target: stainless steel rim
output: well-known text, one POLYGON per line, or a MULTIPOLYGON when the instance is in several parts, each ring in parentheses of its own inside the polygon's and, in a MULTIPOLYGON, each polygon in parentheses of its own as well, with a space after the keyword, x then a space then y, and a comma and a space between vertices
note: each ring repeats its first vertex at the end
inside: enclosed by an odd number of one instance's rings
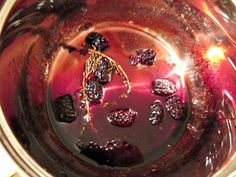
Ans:
POLYGON ((51 177, 51 175, 44 169, 35 162, 22 147, 18 142, 14 135, 10 129, 6 121, 1 108, 0 109, 0 140, 2 144, 5 149, 10 155, 11 157, 15 162, 19 168, 19 173, 23 175, 22 176, 36 177, 40 176, 45 177, 51 177))
MULTIPOLYGON (((21 146, 12 132, 7 123, 1 107, 0 108, 0 142, 19 168, 19 173, 23 176, 27 176, 31 177, 38 176, 46 177, 50 177, 52 176, 48 173, 33 160, 28 154, 21 146)), ((10 0, 5 2, 1 10, 0 11, 0 35, 2 30, 3 29, 4 23, 9 13, 16 1, 17 0, 10 0)))
MULTIPOLYGON (((53 177, 48 172, 36 163, 22 147, 17 140, 13 133, 9 127, 2 110, 0 104, 0 142, 19 168, 20 172, 23 176, 36 177, 40 176, 45 177, 53 177)), ((234 153, 230 158, 213 176, 216 177, 235 177, 236 175, 236 153, 234 153)), ((3 29, 4 23, 10 11, 17 0, 9 0, 4 3, 4 4, 0 12, 0 35, 2 30, 3 29)))

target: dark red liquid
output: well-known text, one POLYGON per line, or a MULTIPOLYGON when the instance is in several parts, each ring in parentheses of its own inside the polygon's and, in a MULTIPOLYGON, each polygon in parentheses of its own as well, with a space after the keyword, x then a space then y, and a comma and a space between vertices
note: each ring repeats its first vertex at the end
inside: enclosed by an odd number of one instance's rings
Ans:
MULTIPOLYGON (((174 74, 170 75, 174 68, 174 65, 167 62, 169 55, 167 51, 160 45, 162 43, 149 34, 140 31, 132 27, 124 26, 116 26, 110 29, 112 30, 96 29, 100 32, 109 40, 110 46, 105 54, 115 60, 125 71, 131 83, 131 91, 127 98, 120 95, 126 93, 127 89, 122 77, 114 73, 111 82, 103 86, 103 96, 101 104, 91 105, 92 118, 91 121, 93 127, 83 119, 84 114, 80 106, 80 97, 78 93, 82 86, 83 73, 85 66, 85 61, 89 58, 89 54, 82 56, 76 51, 70 52, 64 48, 61 49, 55 61, 51 78, 49 90, 50 99, 49 106, 52 104, 53 100, 62 95, 68 94, 72 94, 75 101, 78 114, 76 121, 70 124, 57 122, 52 110, 50 118, 56 132, 61 139, 68 148, 80 157, 92 163, 99 164, 98 160, 91 159, 80 154, 80 151, 76 145, 77 143, 82 144, 87 144, 93 142, 101 146, 115 139, 119 139, 137 147, 141 153, 143 160, 134 165, 143 165, 157 160, 171 149, 177 142, 184 131, 188 121, 190 108, 189 103, 189 97, 188 90, 186 86, 181 85, 180 77, 174 74), (180 97, 184 97, 185 105, 187 111, 183 120, 174 120, 164 107, 167 99, 172 96, 159 96, 152 93, 152 82, 156 79, 163 79, 166 78, 172 80, 176 85, 178 91, 174 94, 180 97), (125 109, 130 108, 137 111, 138 115, 131 127, 117 127, 111 124, 107 119, 110 111, 118 109, 125 109), (145 66, 141 65, 133 66, 128 59, 130 55, 140 48, 153 48, 156 52, 156 58, 153 66, 145 66), (159 100, 164 109, 164 116, 160 123, 154 125, 149 121, 150 115, 150 107, 156 100, 159 100), (83 130, 85 122, 86 125, 83 130)), ((84 42, 84 37, 87 35, 82 34, 69 45, 79 48, 84 42)), ((132 164, 120 165, 122 166, 132 166, 132 164)))
POLYGON ((235 145, 234 128, 235 71, 234 67, 235 60, 235 49, 223 32, 211 19, 203 1, 195 2, 199 8, 200 12, 186 1, 157 0, 131 1, 115 0, 111 1, 97 0, 78 1, 66 0, 44 1, 32 7, 27 8, 10 20, 3 41, 1 60, 0 100, 4 113, 18 138, 34 159, 54 176, 102 176, 106 177, 117 176, 137 177, 142 176, 172 176, 176 177, 191 176, 209 176, 219 169, 233 150, 235 145), (85 62, 89 59, 90 54, 82 56, 73 47, 80 49, 81 45, 85 43, 85 37, 92 31, 98 32, 106 37, 110 45, 103 53, 116 61, 124 70, 130 80, 131 92, 127 98, 123 97, 127 90, 123 77, 113 73, 112 80, 103 86, 103 95, 100 103, 90 105, 92 116, 90 123, 85 118, 85 110, 81 108, 81 98, 79 93, 81 89, 85 62), (167 79, 174 82, 177 92, 166 96, 159 96, 152 88, 155 79, 167 79), (138 50, 145 48, 155 50, 156 57, 153 65, 142 60, 138 65, 131 65, 129 58, 136 54, 138 50), (114 110, 132 110, 138 114, 124 124, 107 116, 114 110), (207 55, 210 46, 225 47, 225 60, 215 64, 207 55), (67 112, 63 108, 55 109, 55 103, 69 105, 70 116, 66 123, 59 122, 56 111, 61 110, 67 112), (160 105, 163 109, 163 116, 157 121, 150 117, 151 113, 150 108, 154 105, 155 110, 160 105), (169 103, 179 110, 179 102, 175 95, 182 101, 185 111, 182 119, 175 115, 169 103), (69 103, 73 98, 75 112, 69 103), (66 104, 63 99, 56 100, 66 94, 66 104), (71 51, 64 46, 72 46, 71 51), (77 111, 76 121, 74 116, 77 111))

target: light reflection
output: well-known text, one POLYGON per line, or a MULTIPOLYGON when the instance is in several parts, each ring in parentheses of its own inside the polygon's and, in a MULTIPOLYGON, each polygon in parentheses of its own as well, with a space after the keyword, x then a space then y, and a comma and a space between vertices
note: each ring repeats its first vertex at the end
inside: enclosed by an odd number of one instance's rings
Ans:
MULTIPOLYGON (((135 82, 131 84, 131 90, 134 86, 136 89, 139 88, 141 89, 140 90, 146 91, 145 90, 140 88, 146 88, 149 87, 150 87, 150 83, 144 82, 135 82)), ((126 88, 125 86, 119 84, 119 85, 110 86, 108 87, 104 87, 104 92, 106 93, 108 91, 118 90, 122 90, 126 88)))
POLYGON ((232 0, 233 3, 236 7, 236 0, 232 0))
POLYGON ((234 62, 229 58, 228 59, 228 60, 231 65, 236 72, 236 66, 234 62))
MULTIPOLYGON (((203 2, 202 5, 203 11, 216 23, 227 36, 233 43, 235 45, 236 45, 236 41, 235 41, 224 27, 214 15, 211 11, 209 7, 206 3, 207 2, 203 2)), ((234 1, 236 1, 236 0, 234 0, 234 1)), ((234 2, 235 4, 236 2, 234 2)))
POLYGON ((180 77, 180 82, 181 82, 180 84, 178 83, 180 86, 177 87, 180 87, 181 86, 184 90, 185 86, 185 76, 187 69, 187 63, 184 61, 180 60, 176 60, 175 62, 175 66, 174 66, 172 71, 166 76, 168 77, 172 77, 170 76, 176 75, 180 77))
POLYGON ((234 108, 236 108, 236 104, 234 99, 232 95, 230 94, 228 90, 223 90, 223 94, 224 92, 225 96, 227 96, 227 97, 231 102, 234 108))
POLYGON ((225 49, 223 47, 217 46, 210 46, 208 50, 206 52, 206 59, 213 64, 219 64, 220 62, 225 60, 225 49))
POLYGON ((228 114, 226 119, 225 120, 227 127, 229 131, 228 135, 229 137, 229 146, 230 144, 229 149, 230 147, 229 151, 231 151, 233 147, 233 137, 231 132, 235 132, 231 129, 234 127, 233 125, 235 117, 234 115, 234 111, 236 107, 236 104, 234 98, 229 92, 228 90, 223 90, 223 98, 224 96, 229 99, 230 103, 225 100, 225 97, 223 101, 224 101, 224 106, 227 106, 229 110, 228 109, 229 113, 230 114, 228 114), (232 111, 233 109, 233 113, 232 111))

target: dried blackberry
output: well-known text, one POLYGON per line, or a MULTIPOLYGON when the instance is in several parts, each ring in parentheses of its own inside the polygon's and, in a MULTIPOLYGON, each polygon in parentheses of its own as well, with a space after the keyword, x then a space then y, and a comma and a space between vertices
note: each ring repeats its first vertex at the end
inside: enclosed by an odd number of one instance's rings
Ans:
POLYGON ((96 143, 92 142, 86 145, 78 145, 77 143, 77 147, 81 150, 80 153, 93 160, 97 162, 98 164, 103 165, 107 165, 113 167, 128 167, 142 163, 144 159, 143 158, 142 154, 139 148, 119 139, 115 139, 106 143, 104 146, 98 146, 96 143))
POLYGON ((129 56, 129 60, 131 64, 132 65, 137 65, 139 62, 137 56, 133 55, 131 55, 129 56))
POLYGON ((76 109, 75 109, 72 97, 69 95, 64 95, 57 98, 54 103, 56 119, 60 122, 70 123, 74 121, 76 118, 76 109))
POLYGON ((103 90, 102 86, 98 81, 96 78, 91 78, 86 81, 86 86, 85 90, 87 97, 87 101, 88 99, 89 103, 94 103, 92 104, 100 103, 103 96, 103 90))
POLYGON ((113 125, 119 127, 128 127, 132 126, 134 122, 138 115, 138 113, 132 109, 125 108, 127 109, 122 109, 114 110, 109 113, 107 117, 108 121, 113 125))
POLYGON ((176 120, 180 120, 184 118, 185 112, 185 107, 183 103, 182 102, 179 97, 175 96, 174 96, 170 98, 165 102, 165 106, 168 112, 171 116, 173 118, 176 120))
POLYGON ((81 151, 79 152, 88 158, 93 160, 100 164, 104 164, 104 157, 103 159, 104 154, 102 149, 101 149, 99 145, 93 142, 91 142, 87 144, 79 144, 78 142, 77 146, 81 151))
POLYGON ((55 107, 55 117, 58 121, 62 122, 69 123, 73 122, 76 118, 76 110, 74 106, 73 100, 71 96, 72 95, 65 95, 57 98, 56 99, 54 103, 55 107))
POLYGON ((136 51, 136 55, 133 55, 129 56, 129 59, 132 65, 136 65, 136 64, 140 63, 144 65, 153 65, 155 60, 156 54, 155 50, 151 49, 139 49, 136 51))
POLYGON ((103 147, 101 147, 104 152, 106 163, 104 164, 114 167, 114 166, 119 167, 128 167, 142 163, 144 159, 142 154, 138 147, 128 143, 129 142, 123 141, 120 140, 120 139, 116 139, 106 143, 103 147))
POLYGON ((164 114, 163 107, 160 103, 159 101, 156 101, 151 105, 150 110, 150 114, 151 112, 149 120, 150 121, 152 125, 158 124, 163 118, 164 114))
POLYGON ((158 79, 152 82, 152 93, 159 96, 169 96, 175 93, 176 93, 176 88, 175 83, 169 80, 165 79, 158 79))
POLYGON ((95 76, 99 82, 99 83, 104 84, 106 84, 110 82, 112 78, 113 70, 113 66, 109 60, 106 58, 104 57, 98 62, 96 67, 97 67, 94 73, 95 76))
POLYGON ((109 44, 106 38, 101 34, 97 32, 92 32, 88 34, 85 40, 87 44, 88 45, 92 48, 93 47, 97 48, 95 49, 101 51, 105 51, 108 47, 109 49, 109 44))
POLYGON ((102 148, 103 150, 108 151, 113 151, 114 150, 122 147, 122 144, 120 139, 115 139, 107 142, 106 143, 103 147, 102 145, 102 148))

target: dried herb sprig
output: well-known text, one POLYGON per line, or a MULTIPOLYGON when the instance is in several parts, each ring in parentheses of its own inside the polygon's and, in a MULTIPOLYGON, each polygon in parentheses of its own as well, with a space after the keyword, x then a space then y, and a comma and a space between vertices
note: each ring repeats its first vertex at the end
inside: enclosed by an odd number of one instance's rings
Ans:
MULTIPOLYGON (((76 47, 65 44, 62 45, 62 46, 72 52, 75 51, 79 52, 84 51, 82 52, 87 51, 90 56, 89 57, 86 61, 83 76, 81 97, 81 101, 83 102, 86 113, 84 117, 85 120, 90 123, 90 126, 96 131, 91 121, 92 115, 90 108, 90 103, 88 98, 87 89, 86 91, 87 81, 91 78, 89 77, 93 76, 98 67, 98 63, 103 59, 106 58, 108 61, 110 66, 111 66, 107 71, 110 76, 114 70, 117 74, 122 76, 124 78, 124 82, 127 88, 127 89, 126 93, 121 93, 121 98, 128 97, 128 96, 131 91, 131 85, 128 77, 122 66, 118 64, 115 60, 101 52, 94 46, 92 46, 88 48, 88 46, 83 46, 84 48, 79 50, 76 47)), ((83 129, 84 129, 86 125, 85 124, 83 129)))
POLYGON ((125 83, 127 88, 127 92, 123 94, 123 95, 125 94, 126 98, 131 91, 131 85, 129 79, 127 75, 121 66, 115 61, 110 57, 98 51, 94 48, 92 49, 88 49, 88 50, 90 57, 86 60, 84 74, 83 72, 82 91, 82 100, 85 104, 86 114, 84 118, 89 122, 90 122, 91 127, 93 127, 93 125, 91 121, 92 114, 91 113, 90 107, 90 103, 88 99, 88 96, 86 91, 86 87, 87 81, 90 77, 96 71, 98 64, 101 59, 106 58, 109 62, 112 67, 110 68, 109 68, 108 72, 113 72, 111 71, 116 70, 119 75, 123 76, 124 80, 125 83))

